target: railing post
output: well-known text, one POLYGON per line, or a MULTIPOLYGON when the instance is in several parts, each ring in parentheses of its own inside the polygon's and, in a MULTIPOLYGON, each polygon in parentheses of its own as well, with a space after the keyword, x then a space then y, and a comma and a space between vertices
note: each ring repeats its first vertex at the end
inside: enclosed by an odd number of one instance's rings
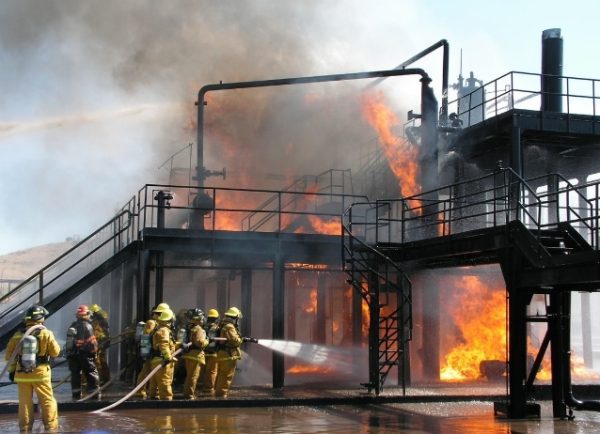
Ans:
POLYGON ((40 271, 39 274, 39 304, 43 306, 44 292, 44 276, 43 271, 40 271))
POLYGON ((281 197, 282 193, 280 190, 278 193, 278 232, 281 232, 282 228, 281 226, 282 212, 282 199, 281 197))

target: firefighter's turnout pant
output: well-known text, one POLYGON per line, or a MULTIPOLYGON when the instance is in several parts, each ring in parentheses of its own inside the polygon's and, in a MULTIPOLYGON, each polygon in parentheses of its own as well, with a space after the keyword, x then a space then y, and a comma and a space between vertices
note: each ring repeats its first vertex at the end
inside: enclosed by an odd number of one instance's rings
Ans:
POLYGON ((20 373, 16 376, 15 381, 18 386, 19 408, 18 407, 19 426, 22 431, 32 429, 35 415, 33 401, 33 393, 36 393, 45 429, 48 431, 56 431, 58 428, 58 420, 57 403, 54 397, 51 381, 51 370, 49 364, 45 363, 35 368, 31 373, 20 373))
MULTIPOLYGON (((172 385, 174 373, 174 362, 170 362, 157 371, 153 378, 154 378, 158 389, 158 399, 163 400, 172 400, 173 396, 172 385)), ((158 365, 163 363, 162 357, 153 357, 151 363, 152 370, 158 365)), ((150 385, 151 388, 153 383, 151 380, 150 385)))
POLYGON ((237 362, 240 358, 233 357, 226 351, 217 351, 217 358, 218 364, 217 376, 215 386, 215 396, 220 397, 227 397, 229 390, 234 378, 237 362))
POLYGON ((214 394, 217 374, 217 353, 205 353, 205 365, 202 366, 201 371, 201 379, 203 386, 202 392, 210 395, 214 394))
POLYGON ((68 363, 71 374, 71 383, 73 398, 79 398, 82 396, 81 379, 81 373, 85 377, 87 388, 87 392, 92 393, 99 387, 99 377, 97 368, 95 362, 96 354, 82 351, 78 351, 78 352, 68 357, 68 363))

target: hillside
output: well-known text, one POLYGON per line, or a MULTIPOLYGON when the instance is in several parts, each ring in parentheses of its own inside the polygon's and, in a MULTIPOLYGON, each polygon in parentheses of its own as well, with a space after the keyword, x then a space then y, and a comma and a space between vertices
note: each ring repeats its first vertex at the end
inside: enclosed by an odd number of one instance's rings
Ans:
POLYGON ((63 242, 58 243, 54 243, 38 246, 0 256, 0 281, 13 280, 24 280, 58 257, 76 244, 77 240, 72 239, 68 239, 63 242))

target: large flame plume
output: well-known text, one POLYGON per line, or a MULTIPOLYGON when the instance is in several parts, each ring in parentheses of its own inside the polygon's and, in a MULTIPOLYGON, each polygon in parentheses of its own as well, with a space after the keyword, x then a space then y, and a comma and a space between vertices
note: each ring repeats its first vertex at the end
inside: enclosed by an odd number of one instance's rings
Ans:
POLYGON ((363 116, 378 134, 378 138, 389 164, 390 169, 392 170, 399 182, 400 189, 402 197, 408 197, 420 193, 421 188, 417 181, 418 169, 418 150, 407 140, 399 136, 395 131, 401 124, 400 119, 389 107, 382 92, 378 91, 376 92, 369 92, 362 95, 363 116))

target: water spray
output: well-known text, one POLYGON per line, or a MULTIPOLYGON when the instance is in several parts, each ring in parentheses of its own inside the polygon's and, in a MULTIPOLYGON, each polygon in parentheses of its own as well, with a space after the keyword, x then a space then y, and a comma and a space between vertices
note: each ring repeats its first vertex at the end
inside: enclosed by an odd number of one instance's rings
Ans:
POLYGON ((353 353, 351 349, 312 344, 298 342, 286 340, 279 340, 259 339, 255 342, 264 347, 291 357, 297 358, 314 365, 327 365, 327 367, 342 372, 351 373, 353 369, 353 353))

